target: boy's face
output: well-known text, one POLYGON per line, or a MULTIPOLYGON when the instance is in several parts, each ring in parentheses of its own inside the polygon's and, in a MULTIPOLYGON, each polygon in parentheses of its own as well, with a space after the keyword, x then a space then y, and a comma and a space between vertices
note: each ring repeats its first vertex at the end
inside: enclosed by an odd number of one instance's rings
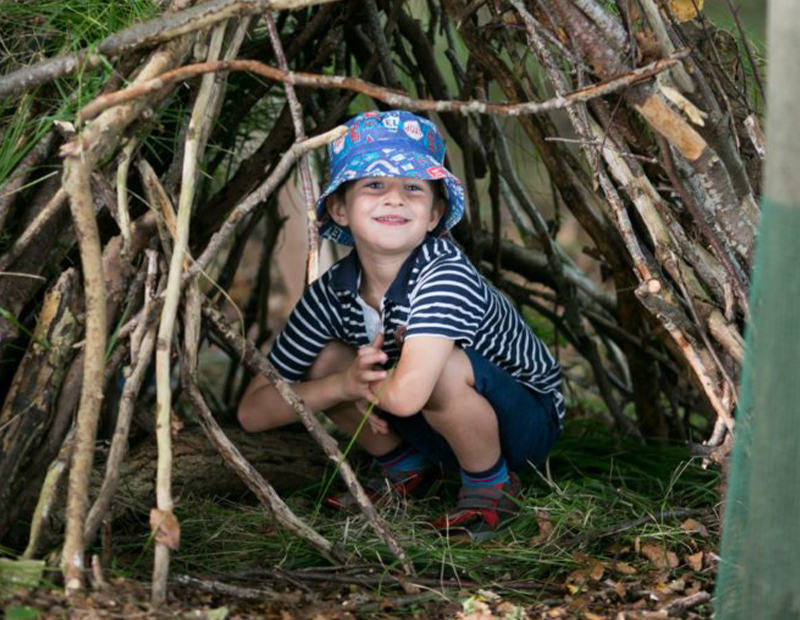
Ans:
POLYGON ((368 177, 355 180, 345 190, 343 200, 340 194, 334 194, 329 201, 328 208, 330 215, 339 226, 349 227, 358 247, 367 247, 374 251, 386 253, 410 252, 424 240, 426 233, 434 230, 442 217, 445 206, 442 200, 437 196, 432 182, 404 177, 368 177))

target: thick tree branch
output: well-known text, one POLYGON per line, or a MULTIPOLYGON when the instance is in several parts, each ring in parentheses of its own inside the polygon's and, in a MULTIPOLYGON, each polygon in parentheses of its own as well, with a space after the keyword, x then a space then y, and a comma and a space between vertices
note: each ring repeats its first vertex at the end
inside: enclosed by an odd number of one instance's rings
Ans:
POLYGON ((546 101, 510 104, 499 104, 477 101, 439 101, 424 99, 416 99, 356 78, 315 74, 287 72, 254 60, 239 60, 199 63, 182 67, 165 73, 145 83, 141 83, 123 90, 100 96, 83 108, 78 115, 81 120, 90 119, 107 108, 160 90, 168 85, 207 73, 221 71, 248 71, 266 78, 299 86, 333 89, 351 90, 384 102, 394 107, 417 111, 475 113, 508 116, 532 115, 570 107, 575 104, 627 88, 634 84, 651 78, 679 62, 689 54, 688 50, 681 50, 671 57, 659 60, 627 73, 546 101))
POLYGON ((260 14, 268 8, 273 10, 296 9, 333 0, 209 0, 200 4, 137 24, 111 35, 102 41, 92 50, 83 50, 75 54, 46 60, 29 67, 25 67, 0 78, 0 97, 20 94, 42 84, 77 71, 95 68, 104 63, 104 57, 111 58, 144 47, 152 46, 186 34, 198 31, 235 16, 260 14))

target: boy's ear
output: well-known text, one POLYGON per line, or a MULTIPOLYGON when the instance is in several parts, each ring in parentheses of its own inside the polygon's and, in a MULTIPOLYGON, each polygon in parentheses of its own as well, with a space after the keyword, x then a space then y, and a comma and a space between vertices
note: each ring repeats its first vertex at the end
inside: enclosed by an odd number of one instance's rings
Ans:
POLYGON ((429 233, 435 230, 446 211, 447 206, 445 201, 442 199, 437 197, 433 203, 431 211, 431 218, 427 229, 429 233))
POLYGON ((344 201, 341 198, 338 192, 329 195, 326 200, 326 209, 331 218, 340 226, 344 227, 348 226, 347 217, 344 201))

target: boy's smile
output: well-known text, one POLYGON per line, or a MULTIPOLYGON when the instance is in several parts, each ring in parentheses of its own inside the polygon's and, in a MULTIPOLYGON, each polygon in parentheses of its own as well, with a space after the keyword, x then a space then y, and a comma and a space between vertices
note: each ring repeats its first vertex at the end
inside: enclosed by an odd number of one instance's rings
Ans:
POLYGON ((331 216, 341 226, 348 226, 358 246, 365 246, 374 251, 390 253, 408 253, 424 240, 426 233, 435 229, 442 215, 443 206, 437 196, 432 182, 408 177, 365 177, 354 181, 345 189, 343 198, 340 193, 333 197, 330 207, 331 216))

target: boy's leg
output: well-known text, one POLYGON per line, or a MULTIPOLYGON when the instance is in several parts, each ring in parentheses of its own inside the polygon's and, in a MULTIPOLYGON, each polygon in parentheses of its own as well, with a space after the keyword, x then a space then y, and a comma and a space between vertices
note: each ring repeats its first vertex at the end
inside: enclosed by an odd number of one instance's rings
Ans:
POLYGON ((509 474, 506 458, 514 469, 541 462, 558 435, 558 426, 549 397, 540 399, 504 371, 473 351, 455 349, 422 413, 429 425, 440 434, 454 454, 461 468, 462 487, 456 509, 435 522, 434 526, 450 534, 480 540, 490 535, 504 520, 518 511, 513 498, 520 490, 515 475, 509 474))
POLYGON ((501 448, 497 416, 490 402, 475 390, 475 381, 472 365, 466 353, 461 348, 456 348, 451 355, 423 411, 423 415, 432 428, 445 438, 456 457, 461 468, 468 471, 479 472, 491 468, 501 456, 501 448))

